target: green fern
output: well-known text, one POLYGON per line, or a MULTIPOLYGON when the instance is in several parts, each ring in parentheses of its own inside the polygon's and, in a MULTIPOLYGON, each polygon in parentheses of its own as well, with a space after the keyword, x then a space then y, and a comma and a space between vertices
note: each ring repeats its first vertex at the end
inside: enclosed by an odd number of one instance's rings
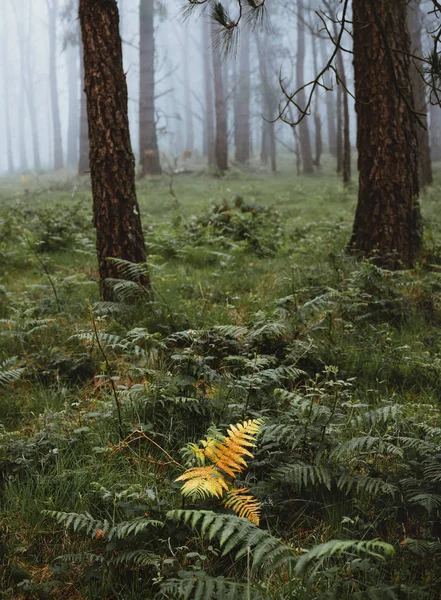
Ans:
POLYGON ((169 598, 183 598, 187 600, 250 600, 251 598, 257 600, 267 598, 266 594, 255 584, 247 583, 240 583, 221 577, 210 577, 205 572, 201 571, 202 572, 188 573, 183 574, 181 579, 169 579, 161 585, 161 592, 169 598))
POLYGON ((16 357, 12 357, 5 360, 0 363, 0 387, 7 385, 16 381, 20 379, 23 372, 23 368, 10 368, 16 363, 17 359, 16 357))

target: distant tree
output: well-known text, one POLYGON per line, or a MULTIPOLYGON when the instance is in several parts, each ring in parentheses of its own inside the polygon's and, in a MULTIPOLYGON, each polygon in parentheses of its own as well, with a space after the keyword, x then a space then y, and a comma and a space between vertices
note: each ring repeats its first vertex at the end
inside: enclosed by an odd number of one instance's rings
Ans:
POLYGON ((10 87, 9 72, 8 66, 9 66, 8 30, 7 18, 6 20, 5 16, 6 9, 4 5, 3 10, 2 53, 3 61, 3 82, 4 104, 4 110, 5 126, 7 149, 7 157, 8 173, 14 173, 14 160, 13 153, 11 129, 9 105, 10 99, 10 95, 9 91, 10 87))
MULTIPOLYGON (((332 90, 332 76, 327 72, 324 77, 324 83, 327 89, 325 93, 326 111, 326 123, 328 135, 328 150, 331 155, 336 156, 337 152, 336 126, 336 122, 335 118, 336 114, 335 99, 335 95, 332 90)), ((321 63, 322 68, 326 63, 328 59, 326 45, 326 39, 320 35, 319 39, 321 63)))
POLYGON ((238 163, 244 164, 248 162, 250 158, 250 103, 251 87, 250 64, 250 34, 249 30, 245 30, 241 36, 239 58, 239 71, 237 81, 235 85, 235 158, 238 163))
POLYGON ((80 31, 79 56, 80 54, 80 81, 81 85, 80 108, 79 146, 79 151, 78 172, 80 176, 89 172, 89 152, 90 148, 89 141, 89 130, 87 112, 87 99, 85 89, 84 64, 84 60, 83 43, 80 31))
POLYGON ((77 167, 78 162, 78 152, 79 130, 80 121, 79 110, 79 89, 78 48, 77 39, 75 42, 67 43, 65 49, 67 73, 68 77, 68 121, 67 144, 67 164, 77 167))
POLYGON ((208 164, 210 166, 214 164, 216 160, 215 149, 214 109, 213 96, 212 55, 212 49, 211 26, 207 19, 202 19, 202 26, 203 61, 204 75, 205 116, 204 122, 208 164))
POLYGON ((272 80, 270 64, 274 55, 268 36, 266 35, 261 38, 256 36, 257 53, 258 53, 262 98, 262 108, 261 113, 263 117, 262 122, 262 135, 261 158, 262 163, 266 164, 269 158, 271 161, 271 171, 276 173, 277 167, 276 142, 275 133, 275 124, 274 122, 277 117, 278 98, 275 91, 275 87, 272 80))
POLYGON ((49 55, 49 82, 51 102, 54 157, 54 166, 55 170, 61 169, 64 165, 60 115, 58 89, 57 60, 57 25, 59 5, 57 0, 46 0, 48 12, 49 55))
POLYGON ((155 51, 154 28, 154 0, 140 0, 140 83, 139 106, 139 141, 141 176, 161 174, 161 169, 158 146, 155 109, 155 51))
MULTIPOLYGON (((314 166, 320 167, 321 157, 323 151, 322 122, 320 104, 321 97, 317 92, 315 100, 313 115, 315 128, 315 147, 314 166)), ((318 62, 317 39, 313 33, 311 37, 313 56, 314 71, 318 73, 318 62)))
POLYGON ((433 161, 441 161, 441 107, 435 103, 430 103, 430 133, 431 153, 431 157, 433 161))
POLYGON ((183 80, 184 92, 185 114, 185 126, 186 130, 185 147, 185 151, 193 154, 195 143, 193 109, 190 62, 187 58, 191 56, 191 44, 188 25, 185 30, 184 44, 182 48, 183 64, 183 80))
MULTIPOLYGON (((411 62, 411 77, 413 96, 413 102, 415 110, 419 115, 419 122, 417 122, 418 160, 419 176, 420 186, 430 185, 433 181, 427 112, 428 106, 428 90, 422 75, 420 67, 415 58, 411 62)), ((423 26, 422 14, 420 4, 420 0, 411 0, 408 10, 408 25, 411 38, 411 53, 416 57, 423 58, 422 30, 423 26)))
MULTIPOLYGON (((116 266, 107 260, 111 256, 137 263, 147 260, 135 185, 135 162, 131 144, 128 117, 128 99, 126 79, 123 68, 121 39, 119 32, 119 18, 116 0, 80 0, 79 13, 84 51, 84 67, 90 140, 90 161, 93 201, 94 224, 96 229, 98 261, 102 295, 104 299, 109 299, 111 295, 105 279, 120 277, 116 266)), ((149 289, 149 280, 144 276, 139 282, 149 289)))
POLYGON ((224 77, 222 63, 221 53, 218 47, 217 32, 213 23, 211 30, 213 50, 212 54, 213 60, 214 91, 215 101, 216 132, 215 143, 215 151, 216 165, 220 171, 226 171, 228 168, 228 140, 227 117, 226 95, 224 85, 224 77))
POLYGON ((358 119, 357 142, 359 158, 359 197, 350 247, 355 251, 374 257, 379 264, 393 268, 408 267, 412 265, 421 247, 422 239, 422 228, 418 199, 419 191, 415 116, 412 111, 412 91, 410 77, 410 38, 406 27, 407 0, 353 0, 353 30, 356 109, 358 119))
MULTIPOLYGON (((305 21, 304 3, 303 0, 297 0, 297 13, 298 17, 297 24, 297 42, 296 65, 296 85, 299 91, 297 102, 302 110, 306 108, 306 94, 302 88, 305 83, 304 70, 304 66, 306 50, 305 21)), ((299 125, 299 132, 300 146, 303 168, 303 172, 307 174, 314 172, 314 166, 308 120, 303 118, 299 125)))

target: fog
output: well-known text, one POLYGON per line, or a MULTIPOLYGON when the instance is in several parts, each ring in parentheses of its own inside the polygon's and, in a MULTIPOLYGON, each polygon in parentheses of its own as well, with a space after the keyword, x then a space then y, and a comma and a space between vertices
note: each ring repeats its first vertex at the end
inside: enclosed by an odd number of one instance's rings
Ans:
MULTIPOLYGON (((80 77, 79 22, 71 0, 50 0, 3 0, 1 8, 2 28, 0 88, 1 117, 0 122, 0 173, 8 172, 8 140, 10 140, 14 170, 25 171, 36 167, 36 145, 40 154, 42 170, 51 170, 54 164, 53 124, 51 94, 50 17, 56 17, 56 36, 55 61, 64 163, 75 169, 74 153, 78 154, 78 139, 72 140, 72 136, 77 137, 81 90, 80 77), (35 111, 33 135, 32 109, 35 111), (69 118, 72 130, 69 134, 69 118)), ((162 160, 170 160, 188 150, 196 157, 204 151, 204 85, 203 58, 207 49, 203 45, 202 24, 208 17, 208 11, 195 10, 187 20, 183 18, 182 1, 169 0, 158 5, 155 15, 155 35, 156 51, 155 74, 156 117, 160 151, 166 155, 162 160)), ((274 92, 274 118, 283 97, 278 80, 280 74, 289 92, 295 88, 296 41, 297 37, 295 2, 293 8, 273 13, 272 20, 265 25, 266 33, 258 28, 251 33, 251 144, 253 155, 259 155, 263 116, 257 43, 271 39, 271 79, 274 92)), ((129 92, 129 115, 134 153, 138 156, 139 50, 139 0, 119 0, 124 63, 129 92)), ((319 31, 319 20, 311 11, 307 17, 311 29, 306 31, 305 82, 313 78, 315 71, 311 49, 312 41, 311 31, 319 31)), ((224 61, 227 84, 227 102, 234 95, 238 80, 237 70, 238 52, 233 51, 224 61)), ((293 135, 290 127, 279 121, 275 126, 278 150, 285 153, 293 150, 293 135)), ((229 142, 232 143, 233 107, 228 103, 229 142)), ((351 100, 351 139, 354 144, 354 112, 351 100)), ((350 71, 350 57, 346 57, 349 87, 353 86, 350 71)), ((318 111, 325 131, 324 103, 318 111)), ((327 42, 327 53, 331 52, 331 44, 327 42)), ((214 52, 222 52, 217 46, 214 52)))

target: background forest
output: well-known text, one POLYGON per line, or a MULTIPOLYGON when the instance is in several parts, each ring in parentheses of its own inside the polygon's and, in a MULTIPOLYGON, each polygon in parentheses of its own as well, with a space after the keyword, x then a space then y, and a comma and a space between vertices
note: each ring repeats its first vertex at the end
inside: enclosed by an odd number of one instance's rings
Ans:
POLYGON ((441 221, 438 213, 441 193, 441 6, 437 0, 254 0, 157 2, 153 0, 3 0, 0 51, 0 598, 21 600, 176 600, 441 599, 441 343, 441 221))

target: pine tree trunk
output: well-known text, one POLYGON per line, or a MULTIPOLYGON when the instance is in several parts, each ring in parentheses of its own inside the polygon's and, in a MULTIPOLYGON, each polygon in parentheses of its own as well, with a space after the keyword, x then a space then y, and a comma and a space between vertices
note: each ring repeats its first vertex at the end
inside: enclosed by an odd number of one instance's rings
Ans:
POLYGON ((76 166, 78 161, 79 118, 79 112, 78 107, 79 103, 78 86, 78 76, 77 53, 76 45, 68 44, 66 48, 66 62, 68 77, 68 125, 67 148, 67 164, 71 166, 76 166))
POLYGON ((58 88, 57 65, 57 19, 59 6, 57 0, 46 0, 48 9, 49 45, 49 67, 50 89, 53 131, 54 155, 54 169, 57 170, 63 168, 64 164, 62 142, 60 114, 59 105, 58 88))
POLYGON ((156 126, 155 107, 155 89, 154 56, 155 52, 154 29, 154 0, 141 0, 140 5, 140 93, 139 116, 139 138, 140 156, 141 176, 162 174, 159 156, 156 126))
MULTIPOLYGON (((328 128, 328 150, 331 155, 336 156, 337 154, 337 142, 336 135, 335 114, 336 114, 334 98, 334 92, 331 90, 325 92, 326 98, 327 130, 328 128)), ((320 49, 322 66, 326 65, 328 61, 326 50, 326 42, 320 37, 320 49)), ((325 85, 330 89, 332 86, 331 77, 326 73, 324 81, 325 85)))
MULTIPOLYGON (((104 281, 108 278, 119 278, 118 268, 108 261, 107 257, 115 257, 137 263, 146 261, 146 255, 138 202, 135 187, 135 162, 131 144, 128 116, 128 103, 127 84, 123 68, 121 39, 119 33, 119 18, 116 0, 80 0, 79 11, 84 51, 84 66, 90 141, 90 160, 93 200, 94 223, 97 234, 97 250, 102 297, 109 300, 111 293, 104 281)), ((144 276, 139 282, 148 288, 150 282, 144 276)))
MULTIPOLYGON (((297 35, 297 52, 296 75, 296 87, 300 90, 296 97, 296 102, 302 109, 306 109, 306 95, 304 90, 300 89, 305 83, 304 74, 305 46, 306 42, 305 37, 304 8, 304 4, 303 0, 298 0, 297 7, 298 14, 297 35)), ((300 144, 302 156, 303 171, 306 175, 314 172, 314 162, 312 152, 308 121, 307 117, 303 119, 298 126, 299 130, 300 144)))
POLYGON ((407 0, 353 0, 353 31, 356 110, 358 119, 357 142, 359 161, 359 197, 350 247, 355 252, 374 257, 377 263, 388 268, 399 268, 412 266, 422 244, 422 229, 418 199, 419 195, 416 130, 414 117, 409 107, 412 97, 410 78, 410 41, 406 25, 407 0))
MULTIPOLYGON (((411 60, 411 76, 414 108, 419 115, 419 119, 420 123, 417 123, 418 157, 419 179, 421 187, 432 184, 433 180, 429 137, 427 111, 428 106, 427 87, 420 72, 419 65, 416 60, 411 60)), ((420 0, 412 0, 408 9, 408 23, 411 40, 411 53, 416 56, 423 57, 422 34, 422 15, 420 7, 420 0)))
POLYGON ((240 53, 239 78, 236 84, 236 113, 237 117, 235 125, 236 143, 236 154, 235 158, 238 163, 244 164, 248 162, 250 158, 250 56, 250 32, 246 29, 242 32, 240 41, 241 43, 240 53))
POLYGON ((4 19, 3 26, 2 44, 3 66, 3 80, 4 102, 4 109, 5 125, 7 149, 7 155, 8 173, 11 174, 14 172, 14 162, 12 144, 11 127, 10 120, 9 103, 10 99, 8 91, 10 85, 8 65, 9 65, 8 38, 8 25, 6 19, 4 19))
POLYGON ((204 74, 205 113, 205 126, 208 166, 215 164, 215 142, 214 119, 213 92, 212 84, 213 85, 211 64, 212 56, 212 42, 210 32, 210 25, 208 20, 204 20, 202 24, 203 32, 203 52, 204 74))
POLYGON ((87 99, 85 91, 84 70, 84 63, 83 42, 80 34, 79 46, 80 56, 80 70, 81 88, 80 111, 79 143, 79 155, 78 172, 80 176, 89 172, 89 136, 87 112, 87 99))
MULTIPOLYGON (((216 165, 220 171, 226 171, 228 168, 228 137, 227 114, 226 100, 224 86, 223 67, 220 53, 217 49, 212 52, 213 60, 214 90, 215 100, 216 129, 215 150, 216 165)), ((211 31, 213 49, 216 45, 216 37, 217 33, 216 28, 213 23, 211 31)))

